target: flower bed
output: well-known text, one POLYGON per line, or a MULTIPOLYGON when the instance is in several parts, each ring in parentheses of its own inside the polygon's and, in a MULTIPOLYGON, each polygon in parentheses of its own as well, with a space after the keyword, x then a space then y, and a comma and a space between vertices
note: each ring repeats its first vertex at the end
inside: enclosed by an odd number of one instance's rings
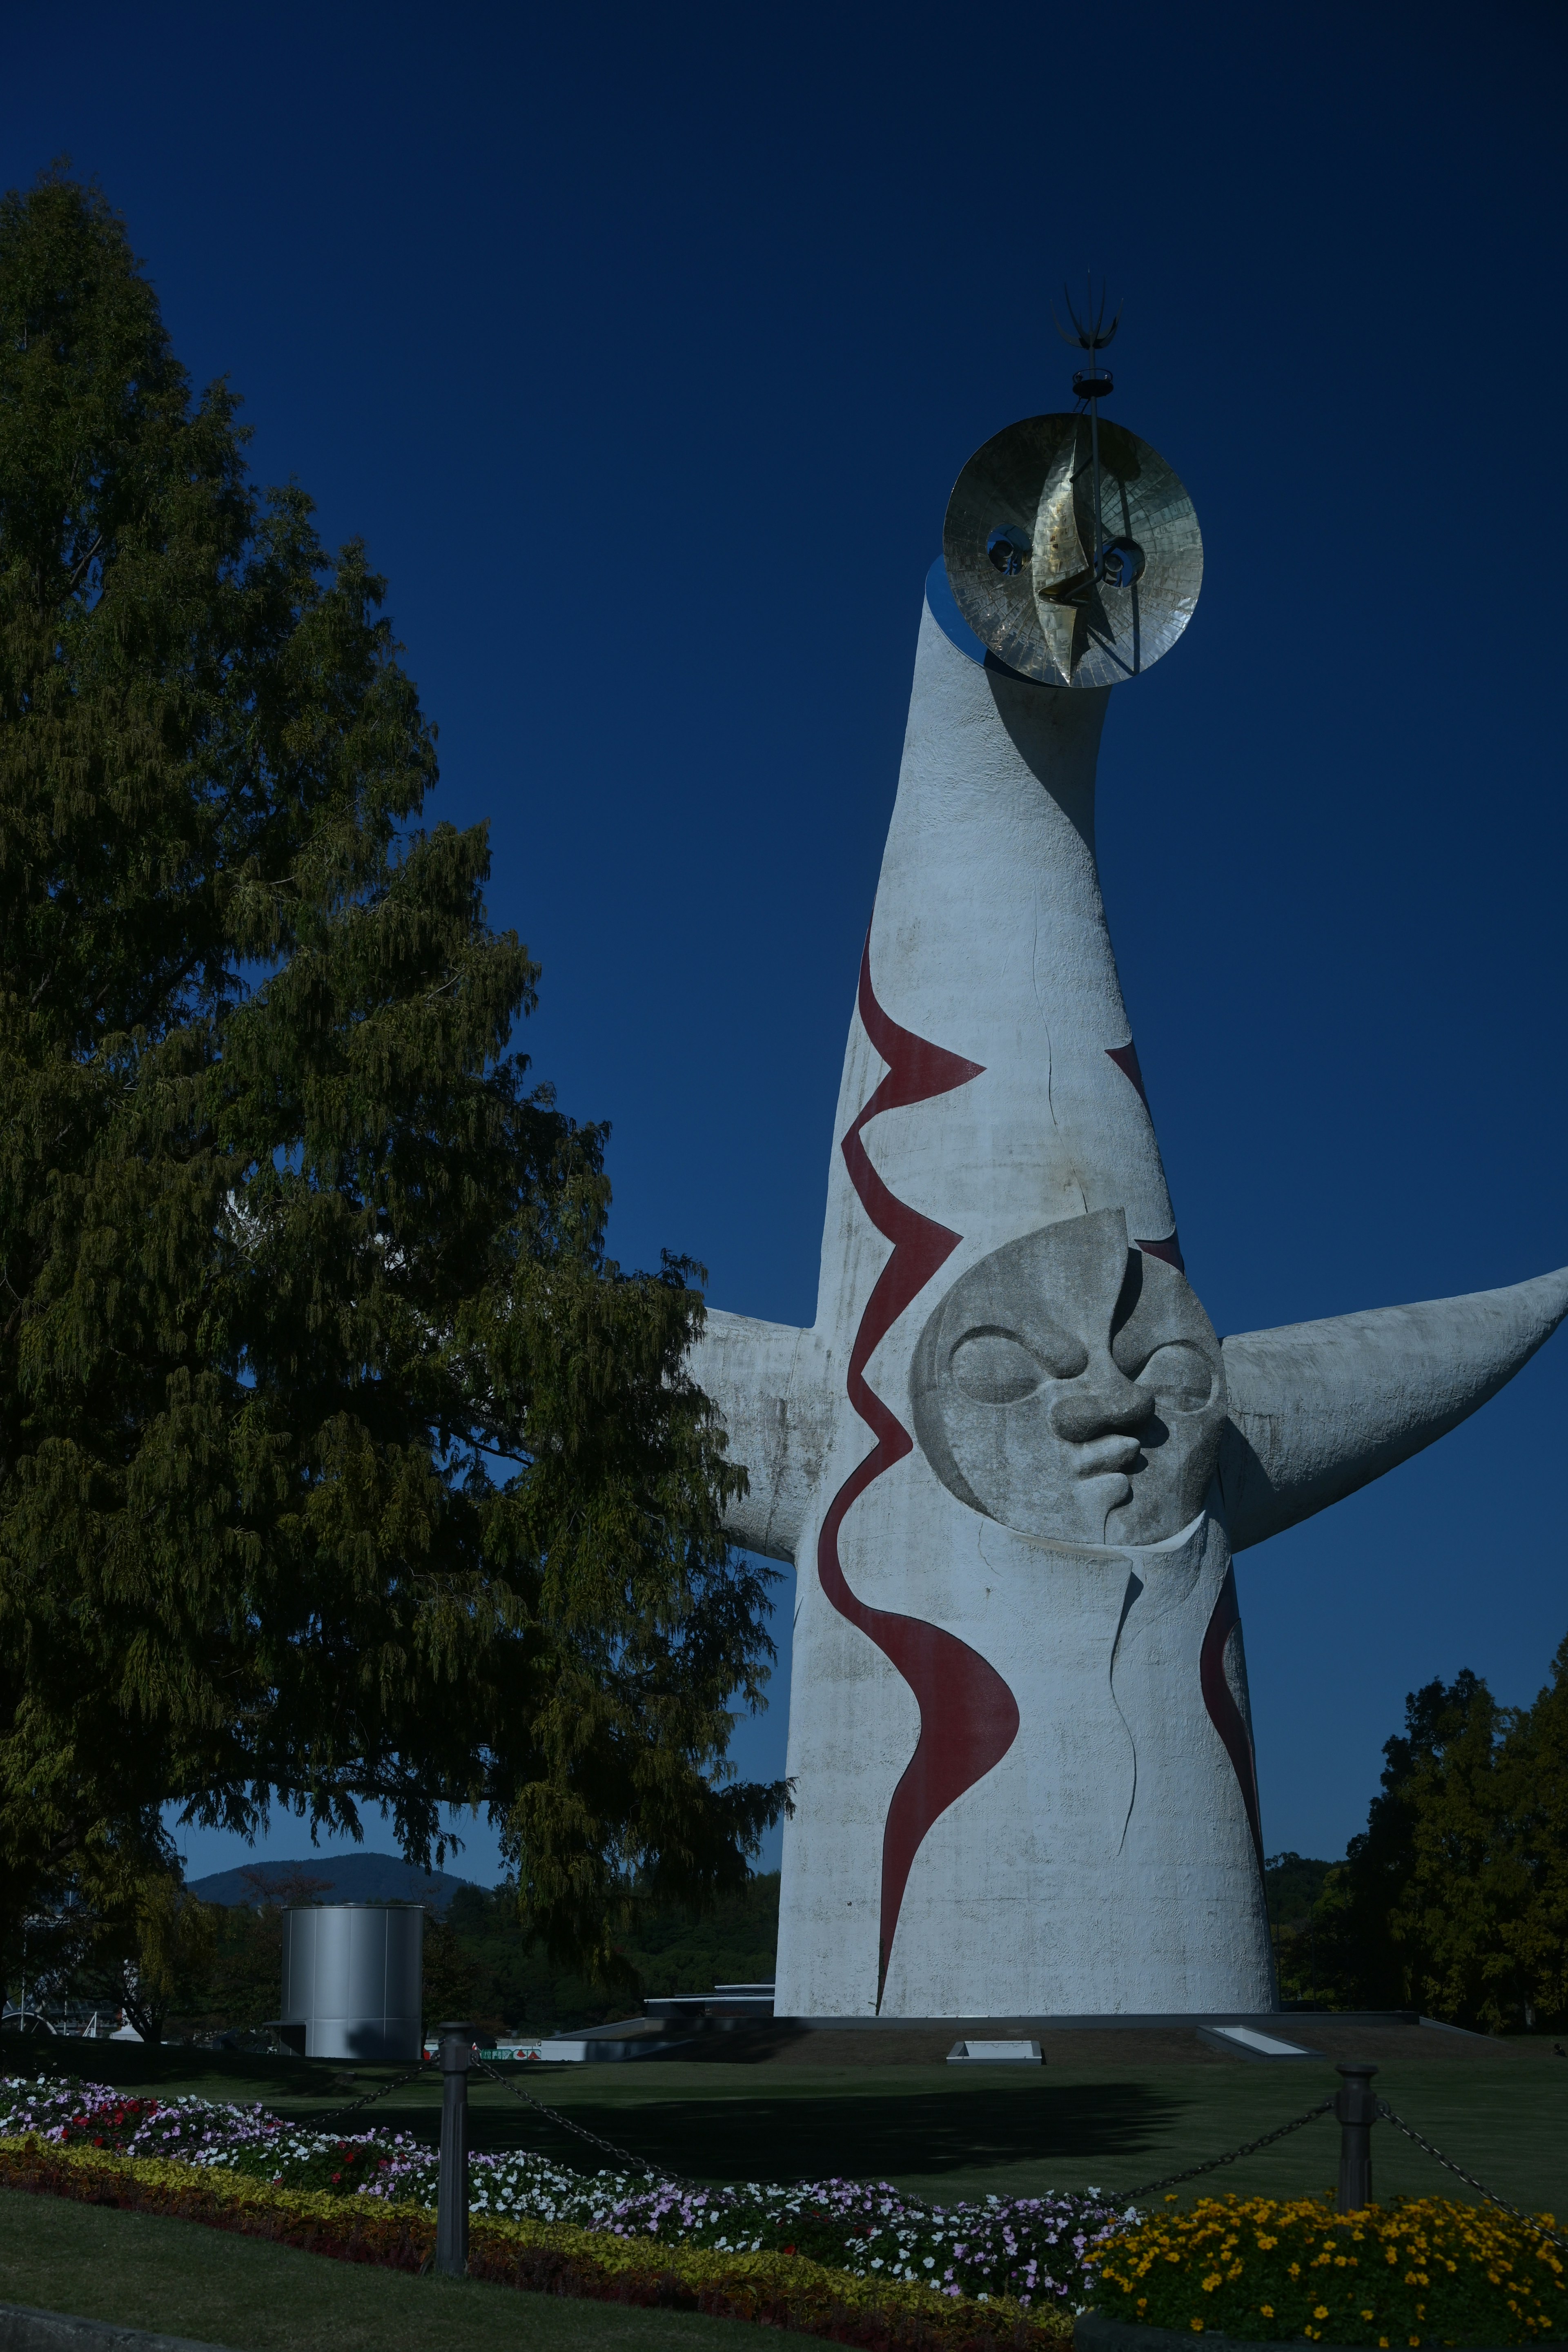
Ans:
POLYGON ((1551 2342, 1568 2335, 1568 2280, 1562 2253, 1549 2242, 1499 2213, 1445 2200, 1401 2200, 1349 2216, 1331 2215, 1321 2201, 1230 2198, 1152 2216, 1102 2244, 1093 2261, 1099 2276, 1093 2305, 1105 2317, 1253 2341, 1307 2340, 1396 2352, 1426 2344, 1510 2346, 1551 2342))
MULTIPOLYGON (((479 2219, 532 2221, 721 2254, 798 2253, 861 2281, 921 2284, 953 2300, 1006 2297, 1026 2310, 1054 2307, 1068 2315, 1088 2300, 1091 2249, 1121 2218, 1094 2194, 975 2201, 944 2209, 917 2205, 887 2184, 843 2181, 699 2189, 645 2174, 574 2172, 533 2153, 511 2152, 469 2158, 469 2212, 479 2219)), ((0 2080, 0 2135, 35 2134, 56 2147, 118 2149, 136 2157, 163 2157, 265 2184, 434 2209, 438 2162, 433 2151, 407 2136, 374 2131, 339 2136, 281 2121, 260 2107, 222 2107, 195 2098, 132 2101, 100 2085, 0 2080)))
MULTIPOLYGON (((721 2251, 554 2223, 480 2218, 470 2225, 469 2275, 515 2288, 645 2306, 683 2308, 813 2334, 875 2352, 995 2352, 999 2343, 1024 2352, 1060 2352, 1071 2331, 1067 2314, 1033 2314, 1014 2298, 953 2299, 921 2281, 855 2276, 796 2252, 721 2251)), ((342 2259, 422 2271, 434 2252, 435 2225, 428 2209, 395 2200, 274 2186, 211 2166, 47 2141, 34 2135, 0 2139, 0 2186, 189 2220, 342 2259)))

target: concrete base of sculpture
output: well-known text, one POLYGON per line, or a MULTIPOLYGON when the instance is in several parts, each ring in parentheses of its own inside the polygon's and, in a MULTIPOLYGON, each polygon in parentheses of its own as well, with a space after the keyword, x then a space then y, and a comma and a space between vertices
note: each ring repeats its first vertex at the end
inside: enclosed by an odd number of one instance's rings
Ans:
POLYGON ((1069 2015, 970 2014, 959 2017, 868 2017, 848 2016, 786 2017, 780 2011, 773 2021, 799 2031, 899 2036, 924 2032, 990 2038, 1038 2037, 1043 2034, 1085 2032, 1201 2032, 1239 2027, 1271 2035, 1299 2029, 1302 2034, 1331 2026, 1335 2029, 1416 2028, 1468 2040, 1489 2040, 1407 2011, 1360 2012, 1287 2011, 1276 2007, 1257 2011, 1221 2010, 1211 2012, 1177 2011, 1117 2014, 1096 2011, 1069 2015))

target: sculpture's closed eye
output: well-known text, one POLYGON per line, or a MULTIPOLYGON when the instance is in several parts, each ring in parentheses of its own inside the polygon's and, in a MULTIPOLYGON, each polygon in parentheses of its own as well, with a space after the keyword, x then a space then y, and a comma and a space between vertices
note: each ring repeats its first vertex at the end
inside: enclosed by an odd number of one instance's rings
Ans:
POLYGON ((1043 1381, 1076 1379, 1087 1368, 1088 1353, 1082 1343, 1063 1331, 1031 1329, 1030 1340, 1000 1326, 976 1326, 966 1331, 949 1359, 952 1376, 961 1391, 975 1402, 996 1405, 1015 1403, 1034 1393, 1043 1381))
POLYGON ((1156 1349, 1135 1372, 1124 1366, 1142 1387, 1154 1391, 1162 1411, 1193 1414, 1206 1410, 1214 1395, 1215 1378, 1212 1367, 1198 1348, 1184 1342, 1170 1342, 1156 1349))
POLYGON ((1014 1335, 998 1328, 980 1328, 964 1335, 950 1360, 953 1377, 962 1392, 975 1402, 997 1405, 1016 1402, 1036 1391, 1047 1373, 1033 1353, 1014 1335))

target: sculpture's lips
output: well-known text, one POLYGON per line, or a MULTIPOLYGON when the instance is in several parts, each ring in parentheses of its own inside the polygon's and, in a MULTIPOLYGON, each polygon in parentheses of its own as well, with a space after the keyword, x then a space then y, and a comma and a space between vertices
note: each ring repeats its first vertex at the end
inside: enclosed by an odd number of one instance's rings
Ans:
POLYGON ((1139 1464, 1142 1444, 1137 1437, 1122 1433, 1114 1433, 1074 1448, 1076 1475, 1083 1479, 1111 1473, 1128 1474, 1139 1464))

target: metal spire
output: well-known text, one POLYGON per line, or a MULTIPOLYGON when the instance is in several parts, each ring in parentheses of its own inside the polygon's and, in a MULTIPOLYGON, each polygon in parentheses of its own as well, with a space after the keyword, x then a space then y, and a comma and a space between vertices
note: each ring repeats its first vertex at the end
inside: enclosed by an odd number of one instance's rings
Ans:
POLYGON ((1098 366, 1096 355, 1109 346, 1116 335, 1123 305, 1119 305, 1108 326, 1104 322, 1109 296, 1103 285, 1097 310, 1094 302, 1092 273, 1085 273, 1089 284, 1081 319, 1065 285, 1062 292, 1072 331, 1054 321, 1062 339, 1089 354, 1089 367, 1073 373, 1074 396, 1088 405, 1090 421, 1094 526, 1091 574, 1097 585, 1104 580, 1104 537, 1101 510, 1098 402, 1114 392, 1114 380, 1110 371, 1098 366))

